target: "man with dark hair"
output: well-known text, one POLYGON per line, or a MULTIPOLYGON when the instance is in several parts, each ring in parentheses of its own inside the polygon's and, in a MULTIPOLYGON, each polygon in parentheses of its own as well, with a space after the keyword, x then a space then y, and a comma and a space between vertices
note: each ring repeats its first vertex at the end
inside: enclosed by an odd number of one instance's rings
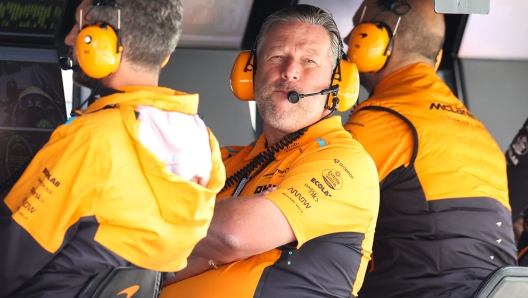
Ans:
POLYGON ((47 144, 39 151, 0 206, 0 297, 42 297, 65 298, 75 297, 93 276, 112 268, 131 264, 151 270, 173 272, 185 268, 187 258, 197 242, 205 236, 212 217, 215 195, 224 184, 225 176, 217 141, 197 114, 199 96, 157 86, 161 65, 175 49, 181 30, 182 7, 178 0, 124 0, 110 1, 84 0, 77 9, 76 24, 64 41, 73 49, 73 61, 81 66, 75 69, 75 82, 94 87, 89 106, 55 130, 47 144))
POLYGON ((518 261, 520 266, 528 266, 528 187, 528 118, 511 142, 506 154, 509 191, 509 197, 512 208, 512 218, 514 222, 514 232, 518 250, 518 261))
MULTIPOLYGON (((361 286, 370 254, 379 200, 379 192, 375 166, 362 148, 343 128, 339 116, 330 117, 336 106, 337 97, 330 97, 318 91, 328 89, 341 57, 342 48, 338 29, 330 14, 319 8, 307 5, 299 5, 282 9, 268 17, 262 27, 257 41, 255 62, 254 95, 264 122, 264 132, 257 141, 247 146, 232 146, 223 148, 223 157, 228 177, 225 188, 219 193, 212 222, 206 238, 198 243, 188 262, 189 266, 178 274, 162 292, 161 297, 219 297, 355 297, 361 286), (295 103, 287 99, 292 92, 318 95, 308 96, 295 103)), ((358 87, 357 77, 353 82, 358 87)))
POLYGON ((497 267, 516 264, 515 257, 504 155, 484 126, 455 96, 434 71, 437 56, 442 47, 445 27, 443 15, 434 13, 433 0, 412 0, 390 1, 364 0, 353 19, 355 27, 346 40, 349 46, 349 58, 358 64, 362 84, 370 93, 370 97, 354 110, 345 127, 373 158, 377 166, 381 193, 379 214, 373 248, 373 259, 359 297, 470 297, 485 277, 497 267), (387 60, 375 69, 360 68, 360 63, 375 62, 361 52, 370 48, 361 41, 371 38, 379 30, 388 30, 384 45, 379 48, 380 57, 387 60))

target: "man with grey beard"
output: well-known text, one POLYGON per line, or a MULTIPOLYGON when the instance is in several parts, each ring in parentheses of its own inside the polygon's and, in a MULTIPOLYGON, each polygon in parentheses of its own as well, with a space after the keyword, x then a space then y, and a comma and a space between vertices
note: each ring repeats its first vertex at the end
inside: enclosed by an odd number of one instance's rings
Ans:
MULTIPOLYGON (((264 131, 259 139, 247 146, 230 146, 222 149, 227 175, 226 185, 218 195, 213 218, 207 237, 198 243, 188 260, 188 266, 169 282, 160 295, 165 298, 186 297, 347 297, 356 296, 361 286, 370 254, 378 207, 379 196, 375 166, 363 149, 342 127, 340 116, 332 116, 338 101, 337 92, 329 83, 333 81, 337 65, 341 66, 342 48, 339 32, 331 15, 320 8, 308 5, 297 5, 280 10, 268 17, 261 29, 256 46, 248 57, 255 55, 254 87, 248 93, 255 99, 264 122, 264 131)), ((344 93, 345 85, 341 82, 339 93, 344 93)), ((240 62, 245 65, 249 57, 240 62)), ((358 85, 356 75, 353 84, 358 85)))

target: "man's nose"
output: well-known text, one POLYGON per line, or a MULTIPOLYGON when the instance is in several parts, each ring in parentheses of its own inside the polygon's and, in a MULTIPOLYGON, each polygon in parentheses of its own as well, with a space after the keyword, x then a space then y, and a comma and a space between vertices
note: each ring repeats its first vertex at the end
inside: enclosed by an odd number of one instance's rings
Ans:
POLYGON ((283 66, 282 73, 281 75, 284 80, 289 81, 297 81, 300 79, 301 75, 302 65, 301 67, 300 63, 292 59, 288 59, 284 62, 283 66))

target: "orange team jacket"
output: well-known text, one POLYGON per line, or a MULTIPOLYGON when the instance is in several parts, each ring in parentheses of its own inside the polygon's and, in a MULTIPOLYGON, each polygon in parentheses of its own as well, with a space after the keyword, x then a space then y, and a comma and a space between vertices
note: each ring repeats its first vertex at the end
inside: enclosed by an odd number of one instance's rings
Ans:
MULTIPOLYGON (((275 156, 274 160, 244 186, 241 196, 254 196, 271 187, 278 186, 277 190, 271 192, 265 196, 277 205, 286 217, 297 238, 297 242, 270 250, 247 259, 222 266, 217 270, 211 270, 166 287, 161 294, 162 298, 190 297, 240 297, 325 297, 329 296, 342 297, 356 296, 361 286, 370 254, 379 204, 379 189, 375 165, 359 143, 353 140, 343 128, 339 116, 334 116, 310 126, 304 135, 283 147, 275 156)), ((244 147, 225 147, 222 151, 228 177, 241 169, 266 149, 266 140, 263 134, 256 142, 244 147)), ((231 196, 238 184, 234 183, 226 190, 219 194, 218 199, 231 196)))
POLYGON ((377 166, 380 185, 380 208, 373 249, 373 268, 366 277, 359 297, 470 297, 484 277, 499 266, 515 264, 515 258, 504 154, 481 122, 455 97, 447 86, 427 64, 414 64, 391 74, 377 85, 372 96, 355 109, 345 127, 373 158, 377 166))
MULTIPOLYGON (((196 243, 206 235, 213 212, 216 193, 224 186, 225 174, 217 139, 209 132, 209 140, 213 165, 208 186, 204 187, 173 174, 161 160, 138 140, 139 122, 136 115, 138 105, 149 105, 165 111, 175 111, 192 115, 198 112, 198 95, 184 93, 161 87, 124 87, 114 94, 101 98, 89 106, 83 114, 58 127, 49 140, 34 158, 22 176, 0 206, 0 241, 0 297, 10 293, 35 275, 59 254, 66 245, 79 240, 80 227, 88 224, 95 225, 94 235, 82 240, 89 247, 101 246, 127 261, 144 268, 161 271, 178 271, 186 266, 186 260, 196 243)), ((67 266, 81 266, 72 258, 72 264, 67 266)), ((79 251, 78 257, 82 258, 87 251, 79 251)), ((93 259, 92 264, 106 261, 93 259)), ((83 267, 75 271, 80 273, 87 269, 83 267)))

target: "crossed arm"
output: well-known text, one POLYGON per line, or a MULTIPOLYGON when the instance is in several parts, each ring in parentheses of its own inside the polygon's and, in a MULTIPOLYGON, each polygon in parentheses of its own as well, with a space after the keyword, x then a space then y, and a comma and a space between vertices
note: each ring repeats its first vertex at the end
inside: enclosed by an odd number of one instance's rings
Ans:
POLYGON ((297 240, 288 221, 277 205, 265 197, 266 192, 258 196, 248 197, 230 197, 217 201, 207 236, 196 245, 188 260, 187 267, 177 273, 176 277, 165 282, 165 286, 212 269, 209 260, 213 260, 214 264, 224 264, 244 259, 297 240))

